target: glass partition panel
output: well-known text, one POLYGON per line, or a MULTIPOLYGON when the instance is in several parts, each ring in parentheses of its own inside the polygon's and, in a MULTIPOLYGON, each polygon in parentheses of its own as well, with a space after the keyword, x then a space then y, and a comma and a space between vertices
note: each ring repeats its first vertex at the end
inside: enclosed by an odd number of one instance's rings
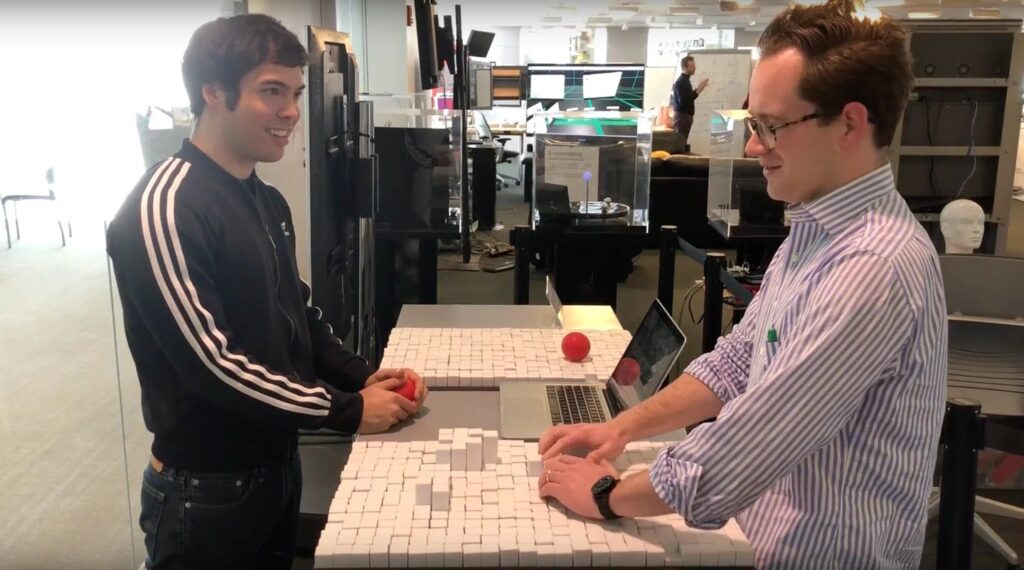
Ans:
MULTIPOLYGON (((375 222, 382 228, 392 230, 422 230, 459 232, 463 218, 461 141, 464 117, 462 111, 436 108, 437 102, 428 93, 411 95, 363 96, 373 102, 374 124, 373 148, 378 158, 378 189, 374 204, 375 222)), ((479 138, 477 130, 483 125, 468 127, 467 138, 479 138)))
POLYGON ((789 215, 783 202, 775 201, 768 195, 762 169, 757 159, 710 158, 709 165, 707 216, 710 224, 723 236, 729 238, 760 238, 783 237, 788 236, 789 215))
POLYGON ((646 231, 650 198, 650 171, 652 132, 650 118, 638 112, 600 111, 579 112, 545 112, 536 114, 535 163, 534 225, 568 223, 606 228, 618 226, 646 231))
MULTIPOLYGON (((51 200, 44 171, 25 178, 38 184, 20 186, 19 191, 38 198, 5 200, 10 243, 5 232, 0 232, 0 466, 0 568, 127 568, 139 566, 131 542, 133 519, 127 494, 116 369, 111 332, 111 301, 103 237, 105 224, 67 206, 65 189, 55 183, 51 200)), ((9 163, 8 170, 18 169, 20 164, 9 163)))

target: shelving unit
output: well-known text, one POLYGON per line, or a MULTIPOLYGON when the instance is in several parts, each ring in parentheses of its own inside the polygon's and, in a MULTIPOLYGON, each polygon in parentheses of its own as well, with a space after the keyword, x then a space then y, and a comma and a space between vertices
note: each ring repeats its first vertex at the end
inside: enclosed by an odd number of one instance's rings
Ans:
POLYGON ((979 203, 986 212, 986 235, 980 252, 1000 255, 1005 253, 1022 106, 1021 80, 1023 71, 1021 20, 958 20, 924 21, 903 21, 910 32, 909 41, 915 79, 911 97, 889 151, 898 189, 941 250, 942 239, 937 216, 945 205, 957 198, 971 199, 979 203))
POLYGON ((493 92, 493 99, 496 101, 516 101, 525 99, 525 86, 526 68, 518 66, 493 66, 492 70, 493 92))

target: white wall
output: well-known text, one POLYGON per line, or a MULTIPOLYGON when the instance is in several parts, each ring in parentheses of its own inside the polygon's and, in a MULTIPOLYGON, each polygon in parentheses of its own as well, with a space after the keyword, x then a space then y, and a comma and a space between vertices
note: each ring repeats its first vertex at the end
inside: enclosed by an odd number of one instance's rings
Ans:
MULTIPOLYGON (((287 200, 292 211, 296 243, 296 256, 300 275, 309 283, 311 279, 310 264, 310 202, 309 175, 307 166, 308 148, 308 109, 304 102, 299 126, 281 161, 274 163, 260 163, 257 168, 258 176, 281 191, 287 200)), ((306 26, 311 25, 333 29, 337 26, 333 3, 316 0, 249 0, 249 13, 266 13, 280 20, 284 26, 297 35, 304 45, 308 43, 306 26)))
POLYGON ((735 46, 736 48, 756 46, 762 32, 756 31, 736 30, 735 35, 735 46))
POLYGON ((610 26, 607 30, 607 63, 645 63, 647 58, 647 28, 630 28, 626 30, 610 26))
POLYGON ((412 70, 418 69, 418 55, 415 59, 410 59, 410 55, 416 53, 415 28, 406 26, 406 0, 369 0, 365 6, 365 54, 361 62, 361 72, 366 78, 366 88, 368 92, 377 93, 407 94, 413 92, 412 70), (413 46, 408 46, 411 38, 413 46))

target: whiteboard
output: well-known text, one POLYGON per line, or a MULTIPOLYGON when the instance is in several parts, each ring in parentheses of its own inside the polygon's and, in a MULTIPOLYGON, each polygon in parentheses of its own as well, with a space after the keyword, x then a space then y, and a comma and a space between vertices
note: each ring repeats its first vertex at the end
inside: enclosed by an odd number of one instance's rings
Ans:
POLYGON ((749 50, 701 50, 688 53, 694 57, 697 65, 697 71, 691 82, 695 89, 704 78, 710 79, 709 84, 696 100, 696 112, 692 129, 688 140, 693 154, 710 156, 710 124, 712 111, 727 109, 740 109, 748 94, 752 58, 749 50))
POLYGON ((643 106, 644 110, 649 110, 657 107, 669 105, 671 90, 675 80, 680 72, 680 67, 678 65, 671 67, 648 67, 645 69, 644 84, 644 99, 643 106))

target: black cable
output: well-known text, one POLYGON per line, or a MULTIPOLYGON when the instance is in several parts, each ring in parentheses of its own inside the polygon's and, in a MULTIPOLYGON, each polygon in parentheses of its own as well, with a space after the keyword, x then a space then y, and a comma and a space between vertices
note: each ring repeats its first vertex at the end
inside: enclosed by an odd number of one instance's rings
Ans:
MULTIPOLYGON (((925 105, 926 125, 926 133, 927 141, 929 146, 934 146, 931 128, 930 113, 930 102, 926 96, 921 96, 920 98, 925 105)), ((929 182, 932 197, 938 197, 937 189, 937 185, 935 182, 935 156, 931 155, 929 158, 929 182)), ((941 111, 941 101, 940 103, 940 113, 941 111)))
POLYGON ((979 101, 973 101, 974 105, 974 111, 971 124, 971 129, 970 133, 971 139, 967 153, 967 157, 973 155, 973 163, 971 171, 964 180, 954 198, 959 198, 963 191, 968 181, 970 181, 973 177, 976 171, 977 161, 977 155, 974 151, 975 141, 975 128, 979 105, 979 101))

